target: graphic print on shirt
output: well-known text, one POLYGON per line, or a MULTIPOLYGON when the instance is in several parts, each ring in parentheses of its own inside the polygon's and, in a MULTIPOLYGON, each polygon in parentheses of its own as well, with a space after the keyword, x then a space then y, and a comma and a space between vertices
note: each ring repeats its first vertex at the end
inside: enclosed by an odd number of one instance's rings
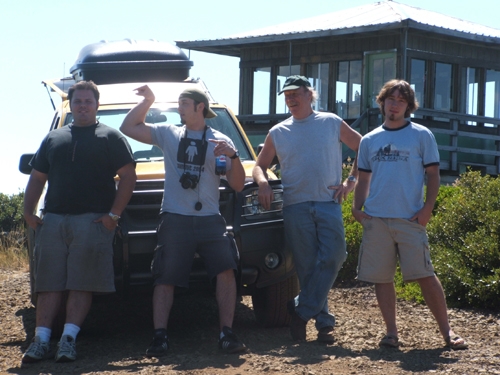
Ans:
POLYGON ((201 166, 203 172, 203 166, 205 162, 206 150, 207 145, 204 139, 194 139, 183 137, 180 142, 177 154, 177 167, 182 170, 193 173, 194 172, 199 172, 201 166))
POLYGON ((400 150, 393 144, 389 143, 380 148, 377 152, 372 158, 373 162, 377 161, 382 162, 395 162, 400 161, 407 162, 409 159, 409 151, 400 150))

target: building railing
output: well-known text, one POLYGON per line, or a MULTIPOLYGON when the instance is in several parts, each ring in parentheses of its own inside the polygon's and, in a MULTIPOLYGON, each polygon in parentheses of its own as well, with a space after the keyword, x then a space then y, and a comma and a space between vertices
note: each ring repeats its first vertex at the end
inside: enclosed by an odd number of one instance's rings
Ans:
MULTIPOLYGON (((453 112, 421 108, 415 112, 412 121, 428 127, 436 137, 440 154, 440 168, 442 173, 453 175, 458 175, 468 168, 479 170, 483 173, 493 175, 500 175, 500 118, 470 115, 453 112)), ((237 116, 240 122, 247 132, 266 134, 271 126, 289 117, 291 114, 276 114, 274 115, 241 115, 237 116)), ((358 131, 363 135, 381 124, 383 120, 379 108, 371 108, 364 111, 357 119, 346 119, 350 126, 358 131)), ((353 153, 346 149, 344 153, 344 157, 353 157, 353 153)))

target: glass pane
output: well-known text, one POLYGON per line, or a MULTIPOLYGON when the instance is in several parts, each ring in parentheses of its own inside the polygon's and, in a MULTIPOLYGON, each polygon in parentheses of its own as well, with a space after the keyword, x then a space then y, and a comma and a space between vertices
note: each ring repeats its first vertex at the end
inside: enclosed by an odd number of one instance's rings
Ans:
MULTIPOLYGON (((462 100, 464 112, 471 115, 478 115, 478 102, 479 94, 478 92, 480 80, 480 73, 479 69, 471 68, 463 68, 463 76, 464 82, 463 86, 465 89, 463 92, 465 97, 462 100)), ((469 121, 466 123, 469 125, 477 125, 477 122, 469 121)))
POLYGON ((336 96, 335 100, 336 106, 336 112, 341 118, 350 119, 356 118, 360 116, 362 83, 361 82, 362 68, 362 62, 359 60, 354 61, 338 62, 338 76, 336 82, 336 96))
POLYGON ((424 107, 425 89, 425 84, 426 72, 425 70, 426 64, 424 60, 411 59, 411 68, 410 83, 415 92, 415 96, 418 102, 420 107, 424 107))
MULTIPOLYGON (((251 155, 236 125, 225 108, 212 108, 217 115, 215 118, 206 119, 206 124, 214 129, 218 130, 226 135, 232 140, 239 152, 241 160, 251 160, 251 155)), ((139 162, 146 162, 154 160, 163 160, 163 154, 161 150, 155 146, 136 141, 126 136, 126 138, 132 149, 134 155, 134 159, 139 162)), ((148 113, 146 119, 146 123, 159 124, 172 124, 182 126, 176 105, 169 108, 151 108, 148 113)), ((99 110, 97 115, 100 122, 118 130, 122 123, 124 118, 130 109, 123 109, 121 110, 99 110)), ((73 119, 70 112, 65 121, 67 125, 71 123, 73 119)))
POLYGON ((278 67, 277 83, 276 88, 277 86, 276 99, 276 113, 279 114, 288 113, 288 109, 286 105, 284 100, 283 95, 278 95, 287 77, 291 75, 300 75, 300 65, 293 65, 291 66, 282 66, 278 67))
MULTIPOLYGON (((496 118, 500 118, 500 71, 488 70, 486 78, 485 103, 485 116, 490 117, 496 118)), ((494 126, 496 125, 488 124, 490 126, 494 126)))
POLYGON ((361 103, 362 81, 361 79, 362 75, 362 64, 361 60, 357 61, 350 61, 349 74, 349 95, 350 101, 348 105, 348 119, 358 118, 361 113, 361 103))
POLYGON ((307 76, 311 82, 312 87, 318 92, 319 97, 317 101, 313 106, 313 109, 317 111, 328 111, 328 87, 329 67, 329 63, 321 63, 317 64, 309 64, 307 67, 307 76))
POLYGON ((269 95, 270 91, 271 73, 271 67, 266 67, 264 68, 257 68, 254 72, 253 81, 254 79, 253 103, 252 114, 269 114, 269 107, 270 99, 269 95))
POLYGON ((443 63, 436 63, 436 70, 434 86, 435 90, 434 99, 434 109, 438 110, 447 111, 452 111, 452 65, 443 63))
POLYGON ((384 78, 383 61, 382 59, 378 59, 373 61, 373 75, 372 84, 374 96, 373 95, 372 106, 374 108, 378 107, 378 106, 376 102, 376 96, 382 87, 385 82, 384 78))

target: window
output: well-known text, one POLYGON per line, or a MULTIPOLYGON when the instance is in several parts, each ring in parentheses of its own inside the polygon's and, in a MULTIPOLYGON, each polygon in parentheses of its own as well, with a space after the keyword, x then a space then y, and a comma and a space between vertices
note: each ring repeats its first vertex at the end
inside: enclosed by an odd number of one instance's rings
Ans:
POLYGON ((271 69, 270 67, 265 67, 263 68, 256 68, 254 72, 253 81, 253 103, 252 114, 269 114, 270 96, 271 69))
MULTIPOLYGON (((464 90, 462 90, 462 103, 461 107, 463 112, 467 114, 474 115, 479 115, 478 110, 479 106, 478 102, 479 98, 480 82, 480 69, 467 67, 462 69, 462 81, 461 85, 464 90)), ((477 122, 469 121, 466 123, 469 125, 477 125, 477 122)))
POLYGON ((415 92, 415 96, 418 102, 420 107, 425 107, 425 91, 426 69, 426 63, 424 60, 412 59, 411 62, 411 68, 410 83, 415 92))
POLYGON ((329 68, 329 63, 320 63, 318 64, 309 64, 307 67, 307 71, 306 75, 309 79, 313 88, 317 91, 319 97, 316 103, 314 104, 313 109, 317 111, 328 111, 328 90, 329 68))
MULTIPOLYGON (((484 115, 487 117, 500 118, 500 71, 491 70, 487 70, 486 75, 485 100, 485 111, 484 115)), ((490 126, 494 126, 495 125, 487 124, 490 126)))
POLYGON ((449 111, 453 111, 452 105, 453 101, 452 90, 452 65, 443 63, 436 63, 435 67, 434 98, 433 102, 435 110, 449 111))
POLYGON ((343 61, 338 63, 338 71, 336 83, 336 95, 335 99, 336 107, 336 113, 342 118, 351 119, 359 117, 361 108, 361 94, 362 86, 361 82, 362 68, 362 63, 360 59, 355 61, 343 61))

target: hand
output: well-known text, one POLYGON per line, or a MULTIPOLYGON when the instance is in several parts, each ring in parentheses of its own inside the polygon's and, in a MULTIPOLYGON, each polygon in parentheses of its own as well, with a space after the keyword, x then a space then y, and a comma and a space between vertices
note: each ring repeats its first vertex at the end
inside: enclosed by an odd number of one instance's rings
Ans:
POLYGON ((267 181, 266 182, 259 185, 258 196, 259 203, 260 203, 265 210, 269 210, 271 208, 271 204, 274 199, 274 194, 273 190, 267 181))
POLYGON ((234 156, 236 150, 232 147, 225 141, 223 140, 210 139, 208 140, 216 145, 214 149, 214 155, 217 156, 224 155, 228 157, 234 156))
POLYGON ((105 228, 109 230, 110 231, 114 231, 117 226, 118 226, 118 222, 113 220, 109 215, 110 214, 106 214, 96 220, 94 221, 97 222, 101 222, 105 228))
POLYGON ((344 184, 338 185, 330 186, 327 188, 331 190, 335 190, 335 191, 333 195, 333 199, 339 204, 343 204, 341 203, 346 199, 348 195, 354 188, 355 184, 351 182, 346 182, 344 184))
POLYGON ((363 219, 371 219, 372 217, 364 212, 364 211, 352 208, 352 214, 356 221, 357 221, 360 223, 361 223, 363 219))
POLYGON ((432 211, 425 210, 425 205, 422 209, 417 212, 414 216, 409 219, 410 221, 414 221, 419 224, 425 227, 427 227, 426 226, 430 220, 432 213, 432 211))
POLYGON ((43 224, 43 220, 38 217, 37 215, 31 214, 24 214, 24 216, 25 220, 30 227, 35 230, 38 226, 43 224))
POLYGON ((155 96, 151 89, 150 89, 148 85, 145 85, 135 89, 133 90, 136 91, 136 95, 144 97, 144 100, 151 102, 154 102, 155 100, 155 96))

